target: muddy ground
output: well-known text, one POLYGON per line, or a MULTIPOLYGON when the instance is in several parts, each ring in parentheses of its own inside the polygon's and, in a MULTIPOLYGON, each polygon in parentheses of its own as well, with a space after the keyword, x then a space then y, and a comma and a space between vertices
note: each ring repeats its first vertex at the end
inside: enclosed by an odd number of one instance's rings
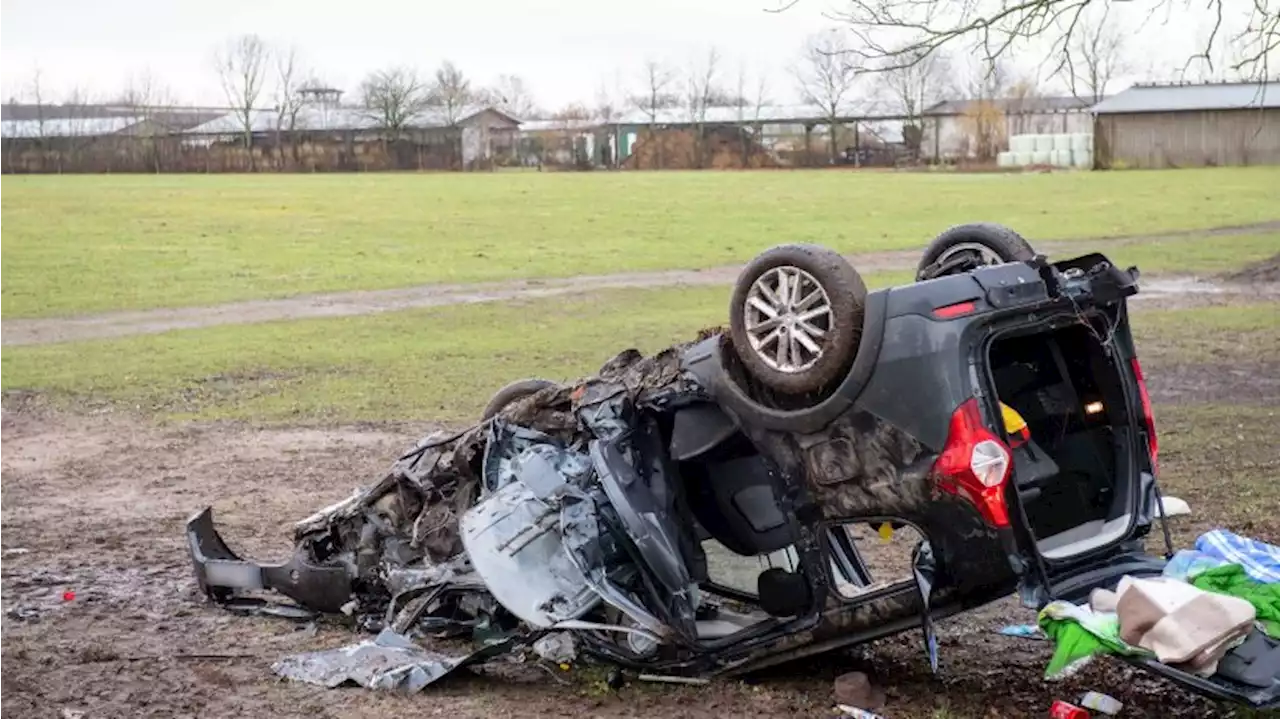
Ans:
MULTIPOLYGON (((135 416, 87 408, 78 414, 53 410, 36 395, 6 395, 3 432, 2 550, 4 709, 14 717, 409 717, 603 716, 610 717, 834 716, 831 680, 845 670, 865 670, 889 691, 888 717, 1044 716, 1054 697, 1073 699, 1089 688, 1108 692, 1128 704, 1125 716, 1224 717, 1230 712, 1112 661, 1097 662, 1080 677, 1053 686, 1040 680, 1049 650, 1046 643, 996 634, 1006 624, 1033 621, 1033 616, 1008 599, 941 623, 941 676, 931 677, 916 631, 859 649, 772 670, 767 675, 691 688, 635 684, 614 693, 604 686, 600 669, 549 670, 531 663, 484 668, 411 697, 386 696, 359 689, 328 690, 276 680, 270 664, 287 653, 338 646, 356 637, 338 622, 307 631, 281 619, 236 617, 206 605, 197 597, 182 537, 183 521, 207 503, 234 548, 264 560, 282 556, 290 547, 290 523, 376 478, 396 455, 430 427, 423 425, 370 425, 317 428, 263 429, 233 424, 198 424, 162 427, 135 416)), ((1247 364, 1187 365, 1171 357, 1143 356, 1162 427, 1167 491, 1191 501, 1195 515, 1174 521, 1175 544, 1186 547, 1200 531, 1222 525, 1263 538, 1280 539, 1280 521, 1255 505, 1276 496, 1251 490, 1253 480, 1276 481, 1280 421, 1265 409, 1280 407, 1280 364, 1273 358, 1249 358, 1247 364), (1228 415, 1263 412, 1265 425, 1224 422, 1222 427, 1205 427, 1193 403, 1212 402, 1228 415)), ((889 564, 900 544, 867 543, 874 567, 889 564)))

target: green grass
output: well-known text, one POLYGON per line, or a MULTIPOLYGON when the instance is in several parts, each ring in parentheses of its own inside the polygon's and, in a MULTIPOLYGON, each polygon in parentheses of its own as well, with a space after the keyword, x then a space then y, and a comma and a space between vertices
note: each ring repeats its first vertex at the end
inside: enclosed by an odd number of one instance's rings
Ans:
POLYGON ((1078 238, 1202 228, 1276 219, 1280 168, 1235 168, 1163 172, 1065 173, 1026 176, 824 171, 809 172, 567 173, 4 177, 3 317, 55 316, 94 311, 189 305, 321 291, 707 266, 743 262, 768 245, 793 241, 823 242, 845 252, 918 247, 950 224, 978 220, 1002 221, 1035 239, 1078 238))
MULTIPOLYGON (((1 373, 4 390, 36 390, 73 404, 102 402, 165 418, 236 419, 277 422, 425 419, 454 422, 473 418, 495 389, 513 379, 536 376, 565 381, 590 374, 619 351, 633 346, 647 353, 695 336, 698 330, 725 322, 728 288, 701 287, 684 289, 608 291, 594 296, 412 310, 360 317, 217 327, 122 339, 12 348, 3 352, 1 373)), ((1133 320, 1143 361, 1201 362, 1230 357, 1268 357, 1280 353, 1280 304, 1268 304, 1135 313, 1133 320)), ((887 279, 877 275, 869 284, 882 285, 887 279)))
POLYGON ((1243 235, 1206 236, 1118 245, 1109 248, 1106 243, 1082 243, 1081 250, 1095 250, 1104 252, 1113 262, 1122 267, 1137 265, 1142 272, 1197 274, 1206 275, 1223 273, 1280 254, 1280 232, 1243 235))

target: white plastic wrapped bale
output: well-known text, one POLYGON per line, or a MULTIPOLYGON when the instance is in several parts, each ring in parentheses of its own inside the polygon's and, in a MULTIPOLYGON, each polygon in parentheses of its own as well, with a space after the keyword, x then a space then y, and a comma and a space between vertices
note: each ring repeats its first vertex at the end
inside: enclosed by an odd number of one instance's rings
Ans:
POLYGON ((1037 151, 1032 153, 1031 154, 1031 165, 1049 165, 1052 160, 1052 151, 1037 151))
POLYGON ((1077 133, 1071 135, 1071 148, 1072 152, 1089 151, 1092 149, 1092 134, 1086 133, 1077 133))
POLYGON ((1014 165, 1018 167, 1024 167, 1029 166, 1032 162, 1032 157, 1033 153, 1029 151, 1021 152, 1014 153, 1014 165))
POLYGON ((1054 148, 1054 137, 1051 135, 1035 135, 1035 144, 1034 151, 1039 152, 1051 152, 1054 148))
POLYGON ((997 166, 1005 168, 1015 166, 1014 162, 1015 154, 1014 152, 1000 152, 997 156, 997 166))
POLYGON ((1061 149, 1052 151, 1052 165, 1059 167, 1070 167, 1072 164, 1072 154, 1070 150, 1059 150, 1061 149))
POLYGON ((1093 153, 1089 150, 1073 150, 1071 154, 1073 167, 1089 169, 1093 167, 1093 153))
POLYGON ((1057 152, 1070 151, 1073 136, 1069 134, 1056 134, 1052 136, 1053 140, 1053 151, 1057 152))
POLYGON ((1026 135, 1014 135, 1010 137, 1009 145, 1011 153, 1022 153, 1029 152, 1034 150, 1034 136, 1026 135))

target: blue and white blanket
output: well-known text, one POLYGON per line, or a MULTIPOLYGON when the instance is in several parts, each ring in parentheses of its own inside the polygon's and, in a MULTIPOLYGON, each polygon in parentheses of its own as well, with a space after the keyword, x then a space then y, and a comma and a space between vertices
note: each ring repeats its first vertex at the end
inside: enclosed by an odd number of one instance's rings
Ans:
POLYGON ((1228 564, 1239 564, 1250 578, 1261 583, 1280 583, 1280 547, 1219 529, 1208 532, 1200 536, 1196 542, 1195 548, 1200 552, 1228 564))

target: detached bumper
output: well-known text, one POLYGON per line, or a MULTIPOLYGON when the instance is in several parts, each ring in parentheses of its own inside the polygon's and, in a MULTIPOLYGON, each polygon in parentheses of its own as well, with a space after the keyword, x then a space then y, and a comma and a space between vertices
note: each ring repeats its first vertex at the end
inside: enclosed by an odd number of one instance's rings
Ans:
POLYGON ((186 530, 187 541, 197 581, 202 592, 216 603, 232 602, 241 591, 267 589, 276 591, 313 610, 328 613, 338 612, 352 597, 351 581, 345 568, 317 566, 309 563, 300 550, 289 562, 274 565, 260 564, 244 560, 230 550, 214 526, 211 508, 206 508, 188 519, 186 530))

